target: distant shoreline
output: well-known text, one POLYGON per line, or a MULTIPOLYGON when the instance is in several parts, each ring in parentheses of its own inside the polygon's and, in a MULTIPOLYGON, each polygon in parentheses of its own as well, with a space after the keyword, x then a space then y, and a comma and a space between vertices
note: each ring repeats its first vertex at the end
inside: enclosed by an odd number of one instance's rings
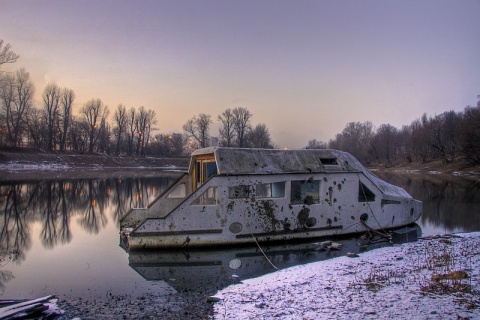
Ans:
MULTIPOLYGON (((45 152, 40 150, 24 148, 0 148, 0 181, 6 181, 31 179, 66 178, 90 178, 124 176, 156 176, 170 173, 174 175, 188 169, 190 158, 186 156, 170 157, 162 157, 148 156, 144 157, 134 156, 116 156, 96 153, 92 154, 65 152, 45 152)), ((405 173, 432 174, 441 174, 461 176, 480 176, 480 166, 473 166, 464 161, 459 161, 452 164, 445 164, 440 161, 433 161, 426 163, 400 163, 393 166, 386 166, 381 164, 366 166, 373 171, 381 171, 405 173)))
POLYGON ((188 169, 189 161, 189 157, 139 157, 115 156, 100 154, 53 153, 42 152, 37 150, 29 150, 25 152, 15 151, 4 151, 0 149, 0 181, 14 181, 54 179, 109 178, 130 177, 150 177, 170 175, 178 175, 183 171, 188 169))
POLYGON ((459 176, 475 176, 480 177, 480 166, 474 166, 465 161, 459 161, 449 164, 442 163, 444 162, 437 160, 424 163, 400 163, 392 166, 378 165, 367 166, 368 169, 374 172, 377 171, 396 172, 401 173, 424 174, 439 174, 459 176))

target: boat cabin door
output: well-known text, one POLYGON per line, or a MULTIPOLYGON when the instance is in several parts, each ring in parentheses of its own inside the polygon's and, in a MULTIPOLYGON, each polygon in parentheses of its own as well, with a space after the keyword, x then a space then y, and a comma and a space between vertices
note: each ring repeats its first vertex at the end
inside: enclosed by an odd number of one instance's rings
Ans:
POLYGON ((214 154, 209 155, 203 155, 195 157, 195 162, 193 176, 194 174, 193 185, 193 192, 199 187, 209 178, 213 175, 217 174, 217 167, 214 154))

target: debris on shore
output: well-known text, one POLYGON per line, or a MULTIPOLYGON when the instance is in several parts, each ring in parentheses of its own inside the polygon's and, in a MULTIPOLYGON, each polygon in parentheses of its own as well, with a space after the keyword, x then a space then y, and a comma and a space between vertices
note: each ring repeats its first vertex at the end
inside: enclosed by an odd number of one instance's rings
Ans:
POLYGON ((52 294, 44 297, 32 300, 0 300, 0 319, 52 319, 63 314, 62 310, 57 307, 57 300, 52 294))

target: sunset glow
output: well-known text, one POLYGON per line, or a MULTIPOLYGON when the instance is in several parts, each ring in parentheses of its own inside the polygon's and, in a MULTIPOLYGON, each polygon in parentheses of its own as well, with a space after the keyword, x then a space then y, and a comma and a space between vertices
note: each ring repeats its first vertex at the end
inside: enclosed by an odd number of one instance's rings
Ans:
POLYGON ((433 115, 452 109, 459 111, 469 105, 475 105, 480 89, 480 44, 478 40, 480 28, 480 2, 472 0, 458 2, 441 0, 411 1, 324 1, 122 1, 0 0, 0 36, 21 57, 16 63, 2 66, 1 71, 12 71, 25 67, 36 84, 36 103, 41 105, 41 94, 46 85, 52 82, 75 91, 74 111, 93 98, 99 98, 113 111, 120 102, 129 108, 143 106, 156 112, 158 133, 182 132, 182 125, 193 116, 202 113, 211 114, 215 124, 209 134, 216 136, 218 132, 217 116, 227 108, 246 107, 253 113, 252 124, 266 123, 275 145, 301 149, 311 139, 329 141, 351 121, 372 121, 376 127, 387 122, 399 128, 426 114, 433 115))

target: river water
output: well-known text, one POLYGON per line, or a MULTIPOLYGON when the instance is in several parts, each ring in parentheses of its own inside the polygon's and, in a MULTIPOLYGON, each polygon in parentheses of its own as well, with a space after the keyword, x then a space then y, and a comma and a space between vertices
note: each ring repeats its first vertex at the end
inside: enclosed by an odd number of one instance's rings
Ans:
MULTIPOLYGON (((214 294, 217 289, 240 280, 294 265, 343 255, 353 248, 355 242, 348 239, 338 240, 344 244, 342 251, 324 252, 312 249, 313 244, 289 245, 263 248, 269 260, 256 248, 248 248, 217 251, 169 251, 127 252, 122 248, 119 233, 119 218, 132 207, 144 207, 165 189, 176 177, 159 173, 158 177, 140 178, 73 180, 56 180, 0 182, 0 207, 2 215, 0 222, 0 299, 13 299, 34 298, 50 294, 54 294, 64 299, 104 299, 117 295, 136 297, 150 293, 172 292, 172 288, 179 293, 192 287, 203 288, 206 294, 214 294)), ((405 189, 415 198, 423 201, 423 215, 418 222, 424 236, 447 233, 480 231, 480 179, 439 175, 399 174, 375 172, 382 178, 405 189)))

